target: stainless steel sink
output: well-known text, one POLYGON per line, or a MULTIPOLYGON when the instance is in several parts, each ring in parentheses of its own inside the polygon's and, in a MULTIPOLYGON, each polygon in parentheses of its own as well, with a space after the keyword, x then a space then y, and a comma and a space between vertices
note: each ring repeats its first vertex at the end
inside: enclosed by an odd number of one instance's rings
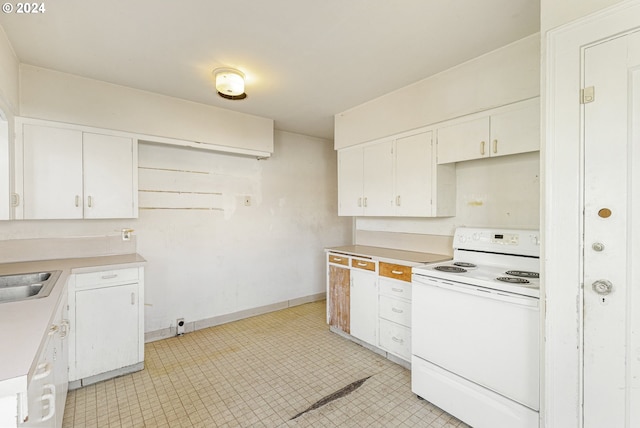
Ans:
POLYGON ((39 272, 4 275, 0 275, 0 303, 47 297, 50 293, 57 280, 60 275, 61 271, 50 271, 46 272, 39 272))

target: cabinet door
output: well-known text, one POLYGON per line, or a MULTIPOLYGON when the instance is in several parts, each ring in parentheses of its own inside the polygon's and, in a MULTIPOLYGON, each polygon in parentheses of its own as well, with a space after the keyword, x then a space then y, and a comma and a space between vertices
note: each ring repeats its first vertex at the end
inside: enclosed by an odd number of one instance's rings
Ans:
POLYGON ((353 336, 377 347, 378 304, 377 273, 355 269, 351 269, 351 276, 350 311, 350 332, 353 336))
POLYGON ((338 152, 338 196, 339 202, 338 211, 338 215, 343 216, 357 216, 362 215, 363 211, 363 149, 359 147, 357 148, 343 149, 338 152))
POLYGON ((139 305, 138 284, 132 284, 85 290, 76 292, 75 311, 75 339, 76 343, 75 350, 76 378, 80 379, 135 364, 139 362, 139 305))
POLYGON ((329 265, 329 325, 338 328, 347 333, 350 333, 350 269, 329 265))
POLYGON ((432 194, 432 174, 433 170, 432 159, 432 131, 396 139, 395 160, 395 216, 432 216, 431 204, 432 194))
POLYGON ((134 212, 134 182, 133 143, 132 139, 128 138, 88 133, 83 133, 84 165, 84 201, 85 205, 84 218, 130 218, 135 217, 134 212))
POLYGON ((23 189, 24 219, 73 219, 82 218, 83 214, 82 197, 83 193, 82 174, 82 135, 80 131, 35 125, 24 124, 23 129, 23 189))
POLYGON ((363 196, 364 214, 368 216, 388 216, 394 214, 393 197, 393 142, 389 141, 364 147, 363 156, 364 171, 363 174, 363 196))
POLYGON ((442 164, 467 160, 476 159, 489 156, 490 122, 488 117, 483 117, 477 119, 457 124, 444 127, 437 130, 437 163, 442 164))
POLYGON ((539 98, 535 98, 518 104, 511 110, 491 116, 491 156, 498 156, 535 151, 540 150, 540 113, 539 98))

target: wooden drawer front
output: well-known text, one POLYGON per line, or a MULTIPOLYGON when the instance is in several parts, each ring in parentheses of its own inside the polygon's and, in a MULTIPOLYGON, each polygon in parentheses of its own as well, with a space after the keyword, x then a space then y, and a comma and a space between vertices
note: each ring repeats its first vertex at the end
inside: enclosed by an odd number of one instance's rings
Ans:
POLYGON ((342 265, 349 266, 349 258, 346 256, 341 255, 329 254, 328 259, 329 263, 339 264, 342 265))
POLYGON ((352 259, 351 264, 351 266, 355 268, 362 269, 370 271, 375 271, 376 269, 376 263, 373 261, 364 260, 358 259, 352 259))
POLYGON ((411 303, 401 300, 394 299, 386 296, 380 296, 379 305, 379 316, 387 320, 409 327, 411 326, 411 303))
POLYGON ((379 286, 380 294, 384 295, 389 296, 411 300, 411 295, 412 289, 410 283, 405 283, 381 279, 379 282, 379 286))
POLYGON ((95 286, 104 286, 137 282, 138 280, 138 268, 125 268, 127 269, 108 270, 88 273, 76 274, 76 289, 81 288, 85 288, 95 286))
POLYGON ((380 318, 379 323, 379 341, 380 347, 408 361, 411 359, 411 329, 380 318))
POLYGON ((411 282, 411 278, 412 268, 408 266, 403 265, 380 262, 380 275, 391 278, 407 282, 411 282))

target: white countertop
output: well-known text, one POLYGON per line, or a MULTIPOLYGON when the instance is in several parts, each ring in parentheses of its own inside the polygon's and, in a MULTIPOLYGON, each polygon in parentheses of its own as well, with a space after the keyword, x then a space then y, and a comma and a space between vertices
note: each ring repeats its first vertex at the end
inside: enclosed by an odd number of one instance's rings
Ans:
POLYGON ((53 319, 55 309, 61 297, 70 274, 140 266, 146 263, 145 259, 137 254, 120 255, 84 258, 63 259, 0 264, 0 275, 57 270, 63 271, 48 296, 38 299, 0 303, 0 343, 2 347, 0 354, 0 397, 27 390, 28 377, 39 351, 45 334, 48 330, 53 319))
POLYGON ((349 246, 331 247, 325 251, 363 257, 373 258, 380 261, 409 265, 413 267, 419 265, 426 263, 432 263, 451 260, 451 256, 442 254, 418 252, 393 249, 379 247, 356 245, 347 245, 349 246))

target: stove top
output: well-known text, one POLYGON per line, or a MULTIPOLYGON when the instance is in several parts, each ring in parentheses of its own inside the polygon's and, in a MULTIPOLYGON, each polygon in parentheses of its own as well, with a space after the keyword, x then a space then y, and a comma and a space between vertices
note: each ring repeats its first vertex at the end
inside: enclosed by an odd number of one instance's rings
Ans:
POLYGON ((420 276, 426 276, 461 283, 473 285, 523 295, 534 297, 539 297, 540 282, 538 273, 533 271, 531 266, 514 269, 513 265, 505 266, 497 265, 479 264, 475 267, 471 269, 462 268, 454 261, 440 263, 420 266, 413 268, 413 274, 420 276))

